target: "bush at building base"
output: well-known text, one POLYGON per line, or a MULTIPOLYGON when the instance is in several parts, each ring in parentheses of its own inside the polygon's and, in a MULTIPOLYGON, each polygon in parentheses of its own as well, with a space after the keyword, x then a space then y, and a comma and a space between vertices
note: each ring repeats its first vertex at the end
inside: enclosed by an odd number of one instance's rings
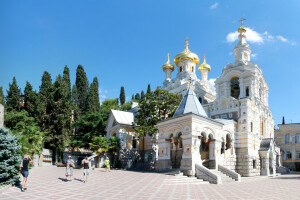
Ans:
POLYGON ((17 137, 12 135, 9 130, 4 128, 0 128, 0 185, 5 185, 10 184, 15 185, 19 184, 19 166, 21 159, 20 155, 18 153, 19 148, 20 150, 20 145, 17 144, 17 137))

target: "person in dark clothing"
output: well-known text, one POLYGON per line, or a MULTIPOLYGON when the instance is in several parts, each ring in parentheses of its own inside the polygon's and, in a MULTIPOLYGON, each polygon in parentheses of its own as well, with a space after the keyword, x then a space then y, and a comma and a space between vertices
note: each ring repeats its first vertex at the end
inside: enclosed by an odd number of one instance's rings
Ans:
POLYGON ((26 186, 27 180, 29 173, 28 165, 32 163, 33 162, 31 158, 30 159, 29 155, 25 155, 23 160, 22 161, 20 165, 21 172, 23 177, 22 184, 22 186, 21 191, 23 192, 27 189, 26 186))
POLYGON ((87 181, 87 180, 89 173, 90 163, 87 156, 86 156, 84 160, 82 161, 83 167, 84 179, 84 183, 88 182, 87 181))

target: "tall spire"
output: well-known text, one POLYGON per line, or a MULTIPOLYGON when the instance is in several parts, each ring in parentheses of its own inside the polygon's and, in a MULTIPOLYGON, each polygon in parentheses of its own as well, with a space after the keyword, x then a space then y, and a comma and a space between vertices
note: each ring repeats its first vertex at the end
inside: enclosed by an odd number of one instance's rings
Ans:
POLYGON ((189 43, 188 42, 189 38, 187 37, 185 40, 185 51, 189 51, 188 47, 189 43))
POLYGON ((249 46, 246 41, 246 29, 244 26, 244 21, 247 19, 241 18, 239 21, 241 22, 241 26, 238 28, 239 36, 238 34, 239 41, 236 45, 234 50, 235 58, 235 62, 238 63, 244 63, 251 60, 250 59, 251 50, 249 46))

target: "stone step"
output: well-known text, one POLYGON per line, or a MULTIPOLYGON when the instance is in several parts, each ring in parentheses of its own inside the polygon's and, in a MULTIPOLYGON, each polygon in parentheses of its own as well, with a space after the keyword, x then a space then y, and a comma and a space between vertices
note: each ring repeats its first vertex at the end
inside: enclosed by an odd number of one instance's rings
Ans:
POLYGON ((224 182, 234 182, 235 180, 223 173, 217 170, 211 170, 212 172, 220 176, 223 183, 224 182))

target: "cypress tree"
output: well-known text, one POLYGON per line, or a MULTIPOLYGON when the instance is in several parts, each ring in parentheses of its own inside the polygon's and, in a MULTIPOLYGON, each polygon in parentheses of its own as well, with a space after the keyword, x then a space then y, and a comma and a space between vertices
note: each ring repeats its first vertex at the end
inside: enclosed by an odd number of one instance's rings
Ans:
POLYGON ((33 89, 31 84, 27 81, 26 84, 24 91, 24 108, 28 113, 30 117, 37 117, 38 115, 37 106, 39 105, 38 100, 38 96, 36 92, 31 89, 33 89))
POLYGON ((63 82, 65 89, 65 93, 67 94, 65 94, 67 99, 71 100, 71 86, 70 75, 70 71, 68 67, 67 68, 67 64, 64 68, 63 77, 63 82))
POLYGON ((79 109, 82 115, 87 109, 87 104, 88 90, 89 86, 87 77, 83 67, 81 66, 83 65, 78 65, 76 73, 76 85, 78 97, 78 103, 79 109))
POLYGON ((143 90, 141 92, 141 100, 139 101, 143 101, 145 98, 145 94, 143 90))
POLYGON ((17 84, 16 79, 17 78, 13 77, 13 81, 11 85, 9 82, 9 90, 7 91, 6 102, 6 107, 8 112, 13 111, 20 111, 21 107, 20 102, 20 90, 17 84))
POLYGON ((150 94, 151 92, 150 84, 148 84, 147 90, 147 94, 150 94))
POLYGON ((4 107, 5 103, 5 98, 3 93, 3 89, 1 85, 0 88, 0 105, 1 103, 4 107))
POLYGON ((138 93, 136 93, 135 98, 136 100, 140 101, 141 99, 140 94, 138 93))
POLYGON ((100 112, 100 108, 99 91, 99 86, 97 77, 94 77, 93 81, 90 85, 89 93, 88 98, 88 111, 91 112, 100 112))
POLYGON ((121 88, 120 95, 119 100, 120 98, 120 103, 122 106, 125 102, 125 91, 123 85, 121 88))
POLYGON ((134 100, 135 98, 133 93, 132 95, 132 99, 130 100, 134 100))
POLYGON ((41 83, 39 90, 39 99, 40 103, 38 106, 38 110, 40 117, 40 122, 39 122, 42 129, 42 131, 44 131, 47 125, 45 123, 44 117, 46 114, 47 105, 50 100, 51 102, 51 97, 52 81, 51 74, 46 71, 45 70, 42 76, 41 83))
POLYGON ((284 115, 282 119, 282 124, 285 124, 285 120, 284 115))
POLYGON ((50 100, 47 102, 47 106, 45 118, 46 124, 46 131, 48 134, 48 141, 47 139, 48 144, 56 153, 56 161, 59 161, 58 157, 59 153, 63 151, 66 145, 70 129, 71 114, 65 100, 65 90, 62 77, 59 75, 51 88, 50 87, 51 96, 50 100))

